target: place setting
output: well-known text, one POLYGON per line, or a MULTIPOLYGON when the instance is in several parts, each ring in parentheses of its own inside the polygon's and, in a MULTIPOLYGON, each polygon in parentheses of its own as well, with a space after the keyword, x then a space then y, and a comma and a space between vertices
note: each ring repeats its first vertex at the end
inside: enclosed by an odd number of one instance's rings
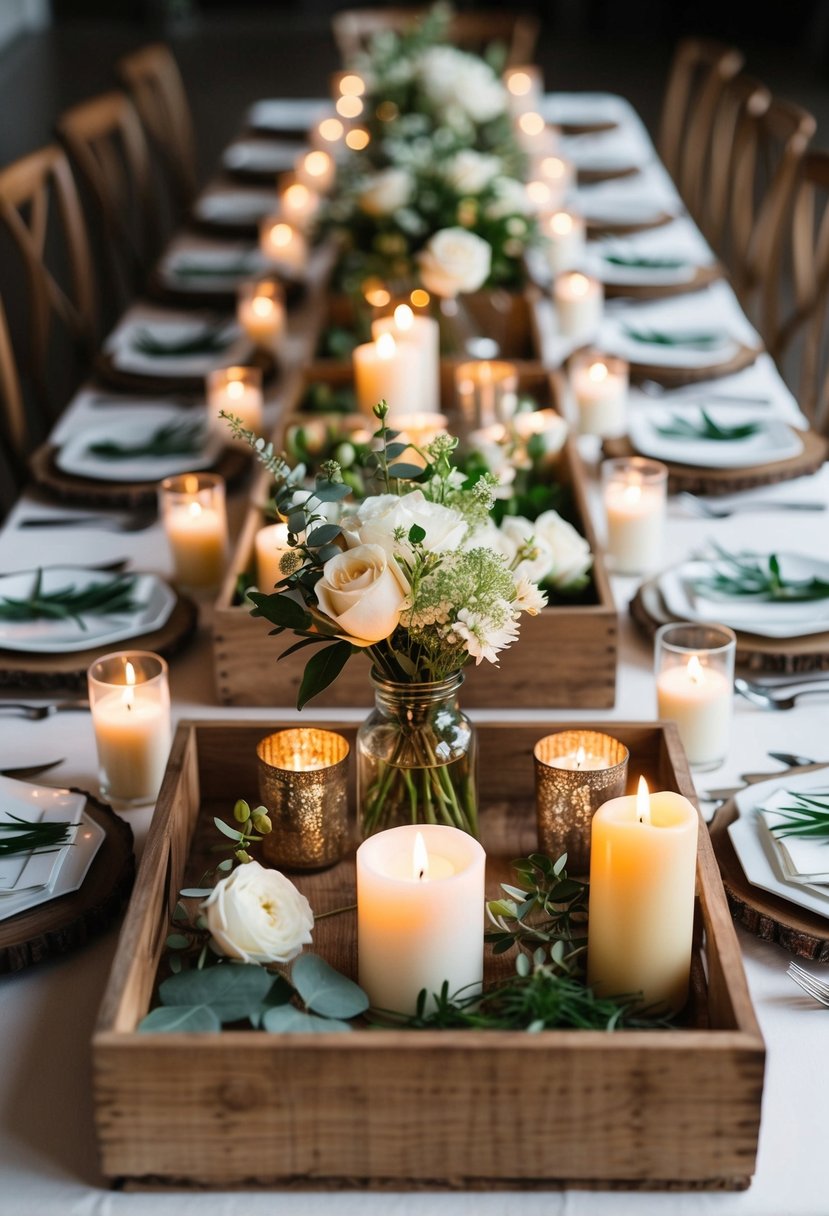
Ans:
POLYGON ((290 139, 272 139, 258 137, 247 139, 241 139, 229 145, 222 154, 221 167, 229 178, 256 184, 272 184, 276 175, 293 168, 298 152, 297 141, 290 139))
MULTIPOLYGON (((260 250, 258 243, 201 239, 184 234, 170 243, 154 270, 149 286, 150 296, 175 303, 191 303, 198 307, 233 307, 239 285, 243 282, 267 274, 272 267, 260 250)), ((276 205, 273 197, 270 212, 276 205)))
POLYGON ((649 140, 634 130, 607 130, 603 132, 562 136, 560 144, 560 155, 575 166, 578 185, 583 186, 601 182, 636 177, 654 155, 649 140))
POLYGON ((627 237, 608 235, 590 240, 586 246, 583 268, 603 281, 606 297, 627 296, 636 299, 652 299, 701 289, 722 276, 723 269, 694 225, 684 218, 678 218, 670 224, 627 237))
POLYGON ((249 187, 237 187, 231 188, 215 185, 202 193, 194 202, 190 217, 190 225, 221 237, 255 239, 258 235, 260 222, 274 211, 276 200, 275 190, 249 187))
POLYGON ((617 236, 636 234, 671 224, 684 210, 671 184, 649 166, 634 177, 580 186, 574 193, 573 202, 585 219, 588 234, 592 236, 610 235, 617 236))

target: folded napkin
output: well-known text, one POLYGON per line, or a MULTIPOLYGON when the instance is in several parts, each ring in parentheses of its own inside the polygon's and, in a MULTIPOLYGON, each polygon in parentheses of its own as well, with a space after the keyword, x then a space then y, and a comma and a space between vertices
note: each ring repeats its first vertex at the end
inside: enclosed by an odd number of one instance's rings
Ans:
POLYGON ((246 363, 250 354, 250 344, 233 321, 225 322, 219 331, 220 340, 213 349, 195 349, 209 332, 215 332, 216 322, 161 310, 146 311, 137 308, 130 311, 107 339, 105 347, 117 369, 139 375, 166 375, 186 377, 203 376, 215 368, 246 363))
MULTIPOLYGON (((787 790, 778 789, 757 808, 758 823, 768 835, 786 881, 801 883, 829 883, 829 836, 812 838, 785 834, 787 828, 791 826, 791 818, 785 813, 788 808, 796 808, 800 800, 787 790)), ((824 786, 822 790, 810 790, 805 796, 826 801, 829 810, 829 786, 824 786)))

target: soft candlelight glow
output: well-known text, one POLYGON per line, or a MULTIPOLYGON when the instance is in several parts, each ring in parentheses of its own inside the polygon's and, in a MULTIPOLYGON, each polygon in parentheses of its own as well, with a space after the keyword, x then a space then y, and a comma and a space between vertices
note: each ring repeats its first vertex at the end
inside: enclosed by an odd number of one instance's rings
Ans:
POLYGON ((517 69, 507 76, 507 88, 514 96, 523 96, 527 94, 533 86, 533 81, 529 74, 522 70, 517 69))
POLYGON ((583 746, 579 746, 576 755, 576 769, 581 769, 584 767, 586 756, 585 750, 583 746))
POLYGON ((397 328, 404 332, 411 330, 414 323, 414 314, 411 308, 405 304, 401 304, 396 307, 394 311, 394 321, 397 328))
POLYGON ((541 180, 532 180, 526 184, 525 188, 528 199, 534 210, 541 211, 550 207, 556 199, 550 185, 546 182, 541 180))
POLYGON ((562 334, 580 344, 592 338, 598 330, 602 319, 604 299, 603 287, 599 280, 578 271, 570 271, 558 275, 554 281, 553 294, 559 328, 562 334))
POLYGON ((397 345, 392 334, 388 332, 385 332, 380 334, 376 342, 377 357, 381 360, 390 360, 394 358, 397 349, 397 345))
POLYGON ((344 129, 343 123, 337 118, 332 117, 321 120, 318 125, 317 130, 320 138, 330 143, 336 143, 343 137, 344 129))
POLYGON ((328 192, 334 183, 335 173, 335 167, 333 158, 328 152, 318 149, 311 151, 300 157, 296 165, 296 171, 299 181, 312 189, 324 193, 328 192))
POLYGON ((606 381, 608 374, 608 369, 606 364, 601 362, 594 362, 589 368, 587 373, 590 380, 596 383, 600 383, 606 381))
POLYGON ((101 788, 104 796, 129 805, 150 802, 156 797, 163 776, 171 740, 170 704, 166 662, 155 654, 135 651, 110 654, 95 661, 88 670, 89 698, 98 756, 101 788))
POLYGON ((362 289, 364 297, 369 305, 375 308, 381 308, 385 307, 390 303, 391 295, 384 285, 377 280, 366 280, 362 285, 362 289))
POLYGON ((560 235, 567 235, 573 230, 575 223, 575 219, 573 215, 565 211, 561 211, 553 214, 548 220, 548 227, 553 234, 560 235))
POLYGON ((352 354, 355 390, 360 411, 371 417, 378 401, 385 400, 389 407, 388 421, 393 425, 400 425, 404 416, 419 412, 422 408, 422 393, 423 375, 419 348, 417 342, 402 340, 397 343, 391 331, 385 330, 377 335, 376 340, 356 347, 352 354))
POLYGON ((200 473, 167 478, 162 481, 159 491, 163 524, 174 563, 176 581, 190 588, 211 588, 217 586, 223 577, 228 538, 224 486, 224 480, 217 474, 200 473))
POLYGON ((420 410, 433 414, 440 409, 440 332, 438 323, 434 318, 415 314, 409 304, 401 303, 395 307, 393 315, 378 318, 372 322, 372 336, 379 342, 384 335, 393 336, 398 345, 410 345, 418 351, 420 388, 420 410))
POLYGON ((481 360, 459 364, 455 371, 455 381, 458 409, 468 427, 486 429, 497 423, 506 423, 515 415, 518 402, 518 373, 515 365, 506 361, 481 360))
POLYGON ((590 288, 590 281, 587 276, 577 272, 568 276, 566 285, 571 296, 576 298, 585 296, 588 292, 590 288))
POLYGON ((303 272, 307 259, 307 245, 304 237, 297 227, 281 217, 268 217, 261 222, 259 242, 260 251, 265 258, 279 267, 295 272, 303 272))
MULTIPOLYGON (((265 279, 253 282, 240 284, 237 295, 237 320, 248 337, 257 348, 275 352, 281 342, 286 322, 286 314, 283 289, 276 279, 265 279)), ((236 389, 237 396, 242 396, 236 389)))
POLYGON ((551 273, 555 276, 572 269, 581 263, 585 253, 586 243, 586 227, 583 218, 573 212, 565 210, 558 210, 546 217, 542 225, 542 230, 547 239, 545 243, 545 252, 551 273))
POLYGON ((348 848, 347 789, 349 745, 344 737, 334 732, 315 727, 284 729, 261 739, 257 746, 258 796, 271 815, 273 830, 264 837, 261 847, 265 861, 277 867, 288 866, 303 869, 316 869, 337 863, 348 848))
POLYGON ((410 300, 413 307, 423 309, 428 308, 431 299, 429 294, 425 289, 419 288, 414 288, 410 294, 410 300))
POLYGON ((625 360, 611 356, 600 355, 592 350, 573 358, 570 368, 570 383, 577 408, 580 433, 594 435, 604 438, 625 434, 629 377, 629 367, 625 360))
MULTIPOLYGON (((240 449, 249 450, 247 443, 243 439, 232 440, 226 422, 219 417, 220 410, 231 413, 241 420, 244 427, 257 433, 261 432, 263 413, 262 372, 259 367, 243 366, 233 366, 214 370, 206 378, 208 425, 214 430, 219 430, 225 444, 238 445, 240 449)), ((197 481, 193 487, 193 493, 197 488, 197 481)))
POLYGON ((339 88, 341 95, 361 97, 365 92, 366 87, 365 82, 362 77, 355 73, 347 73, 340 78, 339 83, 339 88))
POLYGON ((639 824, 651 823, 650 802, 650 798, 648 786, 644 776, 640 776, 637 789, 636 800, 636 814, 639 824))
POLYGON ((358 117, 362 114, 364 107, 362 100, 358 96, 348 95, 343 95, 337 101, 335 107, 338 113, 341 117, 350 119, 358 117))
POLYGON ((270 592, 285 576, 281 569, 281 562, 284 555, 293 551, 288 539, 288 528, 286 523, 276 523, 262 528, 257 532, 255 539, 256 579, 258 589, 270 592))
POLYGON ((301 181, 291 181, 280 193, 279 203, 283 219, 300 227, 307 227, 313 219, 320 205, 320 198, 319 194, 301 181))
POLYGON ((346 133, 345 140, 346 146, 353 151, 360 151, 367 147, 370 141, 370 134, 365 128, 359 127, 354 127, 346 133))
POLYGON ((545 129, 546 123, 542 115, 534 111, 528 111, 518 117, 518 125, 523 133, 530 136, 537 136, 545 129))
POLYGON ((552 182, 558 182, 562 180, 568 180, 571 174, 571 167, 570 163, 557 156, 547 156, 540 159, 538 170, 542 177, 552 182))

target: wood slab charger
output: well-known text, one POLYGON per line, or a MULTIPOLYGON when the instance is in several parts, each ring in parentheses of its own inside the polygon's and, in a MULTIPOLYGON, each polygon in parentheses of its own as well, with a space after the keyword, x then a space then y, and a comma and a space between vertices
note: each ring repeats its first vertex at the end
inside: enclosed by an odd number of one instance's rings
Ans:
POLYGON ((753 364, 763 351, 763 346, 752 347, 737 342, 737 348, 731 357, 721 362, 699 367, 669 367, 659 364, 651 364, 644 361, 630 361, 630 377, 634 383, 646 379, 653 380, 667 387, 703 382, 736 373, 753 364))
MULTIPOLYGON (((158 493, 158 480, 121 482, 89 478, 72 474, 60 469, 55 461, 60 448, 46 442, 29 457, 29 468, 33 481, 52 498, 61 501, 82 503, 89 506, 132 509, 150 505, 156 501, 158 493)), ((206 471, 221 474, 230 490, 238 487, 251 469, 250 454, 240 449, 225 447, 216 461, 206 471)))
MULTIPOLYGON (((829 962, 829 919, 791 903, 780 896, 751 885, 746 877, 728 834, 728 827, 739 815, 734 799, 730 799, 718 809, 709 825, 709 832, 733 918, 750 932, 765 941, 773 942, 798 957, 821 963, 829 962)), ((825 766, 814 765, 802 768, 788 770, 792 776, 819 770, 825 766)), ((758 779, 769 780, 770 774, 758 779)))
MULTIPOLYGON (((104 383, 127 392, 158 394, 199 394, 202 404, 204 399, 204 375, 181 375, 145 374, 122 369, 114 363, 112 355, 106 351, 98 351, 94 361, 94 371, 97 378, 104 383)), ((277 360, 268 352, 256 350, 245 360, 245 364, 260 367, 266 382, 272 379, 278 368, 277 360)))
POLYGON ((577 168, 577 182, 579 186, 588 185, 606 181, 631 177, 640 173, 640 166, 633 164, 602 168, 577 168))
POLYGON ((717 262, 708 265, 695 267, 693 277, 681 282, 654 284, 631 283, 627 284, 617 282, 604 284, 604 293, 606 298, 624 297, 643 300, 664 298, 700 290, 723 277, 723 267, 717 262))
POLYGON ((0 922, 0 973, 18 972, 38 962, 68 953, 105 931, 116 921, 127 902, 135 876, 132 829, 108 806, 84 790, 72 790, 86 797, 85 811, 106 834, 80 888, 0 922))
POLYGON ((193 637, 197 626, 198 614, 196 606, 190 599, 177 594, 176 602, 170 616, 164 625, 148 633, 137 635, 114 644, 108 643, 86 650, 69 653, 26 653, 0 648, 0 687, 10 686, 40 690, 75 688, 85 691, 87 686, 87 670, 90 664, 102 655, 114 649, 130 648, 151 651, 169 660, 181 651, 193 637))
POLYGON ((663 211, 655 214, 652 218, 641 221, 621 221, 586 219, 586 229, 588 238, 604 236, 618 236, 629 235, 661 227, 673 222, 677 218, 676 214, 667 211, 663 211))
MULTIPOLYGON (((813 431, 802 431, 791 428, 802 440, 803 450, 794 457, 744 468, 708 468, 663 461, 668 471, 668 493, 686 492, 709 496, 725 495, 754 489, 813 474, 819 470, 829 455, 829 441, 813 431)), ((626 457, 641 455, 628 438, 607 439, 602 444, 604 455, 609 458, 626 457)))
POLYGON ((607 119, 603 120, 563 122, 553 123, 559 130, 562 135, 570 136, 601 133, 617 129, 619 125, 616 120, 607 119))
MULTIPOLYGON (((767 638, 735 630, 737 643, 736 660, 739 667, 750 673, 798 674, 829 671, 829 631, 798 638, 777 639, 767 638)), ((647 636, 653 637, 658 627, 664 624, 682 620, 667 611, 655 578, 642 583, 628 605, 631 617, 647 636)))

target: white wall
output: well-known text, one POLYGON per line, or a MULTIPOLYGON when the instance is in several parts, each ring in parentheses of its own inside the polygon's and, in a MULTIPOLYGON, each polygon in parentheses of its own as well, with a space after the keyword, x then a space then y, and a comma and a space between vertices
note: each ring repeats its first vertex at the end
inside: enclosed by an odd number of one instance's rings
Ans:
POLYGON ((51 18, 49 0, 0 0, 0 49, 19 34, 31 29, 41 28, 49 24, 51 18))

